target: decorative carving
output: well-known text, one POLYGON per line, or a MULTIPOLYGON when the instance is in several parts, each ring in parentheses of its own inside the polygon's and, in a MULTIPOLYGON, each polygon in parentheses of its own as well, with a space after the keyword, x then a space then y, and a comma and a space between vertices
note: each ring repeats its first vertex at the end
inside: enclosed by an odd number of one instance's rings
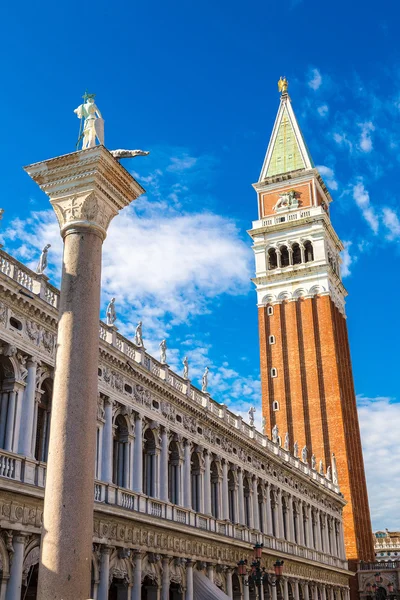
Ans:
POLYGON ((289 209, 296 208, 299 206, 298 198, 299 194, 293 189, 289 191, 280 194, 277 202, 273 208, 274 211, 278 212, 289 209))
POLYGON ((26 323, 26 329, 28 337, 35 345, 39 346, 41 337, 41 331, 39 326, 35 321, 31 320, 27 320, 26 323))
POLYGON ((53 354, 55 342, 55 336, 50 332, 44 329, 43 328, 42 337, 42 344, 44 348, 49 354, 53 354))
POLYGON ((8 307, 2 302, 0 302, 0 323, 5 325, 7 323, 8 315, 8 307))

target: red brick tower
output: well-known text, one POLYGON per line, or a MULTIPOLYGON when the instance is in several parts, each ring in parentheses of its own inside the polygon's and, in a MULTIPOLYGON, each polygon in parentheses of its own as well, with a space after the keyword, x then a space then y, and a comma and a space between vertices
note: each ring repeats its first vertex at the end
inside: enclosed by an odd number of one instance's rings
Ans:
POLYGON ((367 492, 345 314, 345 289, 342 283, 340 269, 342 244, 332 226, 329 215, 330 195, 318 171, 314 166, 291 106, 286 80, 280 80, 281 102, 258 184, 254 185, 257 193, 259 217, 249 232, 253 240, 256 263, 256 286, 258 299, 263 413, 268 434, 276 424, 283 439, 288 431, 292 452, 296 441, 300 450, 306 445, 309 457, 319 470, 322 459, 325 472, 330 466, 333 473, 332 452, 336 455, 337 471, 340 488, 347 501, 344 513, 345 538, 347 557, 352 564, 358 560, 373 561, 374 554, 367 492))

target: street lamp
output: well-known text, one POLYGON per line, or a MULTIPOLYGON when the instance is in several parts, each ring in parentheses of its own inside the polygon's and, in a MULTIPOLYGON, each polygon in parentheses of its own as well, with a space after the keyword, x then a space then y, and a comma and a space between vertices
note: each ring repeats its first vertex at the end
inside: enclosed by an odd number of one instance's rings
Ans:
POLYGON ((261 600, 261 586, 263 585, 266 589, 268 595, 268 584, 275 588, 283 572, 283 568, 284 560, 274 562, 274 569, 275 575, 271 576, 266 572, 265 567, 262 567, 260 562, 262 557, 263 544, 257 543, 254 548, 254 559, 251 564, 250 568, 248 568, 246 560, 242 560, 237 563, 238 573, 242 580, 245 586, 253 585, 257 588, 259 600, 261 600))
MULTIPOLYGON (((380 573, 375 573, 375 584, 368 583, 366 586, 366 590, 368 597, 372 600, 387 600, 387 593, 385 588, 381 585, 383 581, 380 573)), ((393 592, 393 584, 388 584, 389 593, 391 593, 390 587, 393 592)), ((395 596, 391 595, 391 600, 395 600, 395 596)))

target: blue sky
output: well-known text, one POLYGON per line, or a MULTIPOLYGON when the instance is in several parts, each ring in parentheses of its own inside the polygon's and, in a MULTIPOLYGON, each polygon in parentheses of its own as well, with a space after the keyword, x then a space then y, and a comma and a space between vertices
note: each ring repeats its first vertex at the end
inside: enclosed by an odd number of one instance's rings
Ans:
POLYGON ((183 356, 188 354, 194 382, 208 363, 211 369, 210 390, 214 397, 245 413, 251 402, 259 407, 259 366, 256 298, 252 285, 253 259, 246 230, 257 216, 255 191, 250 187, 258 178, 279 102, 276 82, 280 75, 287 75, 293 106, 312 155, 333 195, 332 221, 346 248, 344 259, 345 284, 349 292, 347 311, 356 389, 358 398, 374 527, 400 527, 397 495, 400 485, 398 344, 399 252, 400 228, 398 173, 400 162, 400 69, 397 25, 399 8, 385 0, 369 12, 361 1, 330 4, 305 0, 235 2, 127 2, 72 5, 51 2, 7 4, 1 39, 3 91, 0 100, 2 118, 2 205, 6 210, 2 225, 5 248, 28 264, 35 265, 42 245, 51 242, 49 276, 57 283, 61 252, 55 220, 45 197, 23 172, 21 166, 74 150, 79 124, 73 112, 86 88, 93 93, 105 119, 106 146, 150 149, 150 157, 134 159, 129 166, 149 193, 114 221, 104 246, 103 311, 110 296, 116 294, 120 330, 130 336, 139 318, 143 320, 147 348, 157 353, 161 337, 167 337, 170 365, 180 369, 183 356))

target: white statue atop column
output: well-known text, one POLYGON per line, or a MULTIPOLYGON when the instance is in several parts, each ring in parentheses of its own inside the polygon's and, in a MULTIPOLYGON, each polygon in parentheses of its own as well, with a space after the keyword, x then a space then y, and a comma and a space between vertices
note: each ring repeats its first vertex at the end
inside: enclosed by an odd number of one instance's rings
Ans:
POLYGON ((206 367, 202 377, 202 392, 207 393, 208 381, 208 377, 209 369, 207 365, 206 367))
POLYGON ((337 467, 336 458, 334 453, 332 453, 332 457, 331 461, 332 467, 332 480, 335 485, 338 485, 338 478, 337 467))
POLYGON ((107 307, 106 312, 106 321, 107 325, 112 326, 113 326, 116 320, 115 299, 114 297, 113 297, 107 307))
POLYGON ((104 121, 99 110, 94 101, 95 94, 89 94, 86 92, 83 97, 84 103, 74 110, 81 122, 81 129, 78 141, 78 145, 83 137, 82 149, 87 149, 96 145, 96 137, 101 145, 104 145, 104 121), (83 131, 82 128, 82 119, 83 121, 83 131))
POLYGON ((308 450, 306 446, 304 446, 302 450, 302 462, 306 464, 308 463, 308 450))
POLYGON ((329 466, 327 468, 326 477, 330 482, 332 478, 331 471, 331 466, 329 466))
POLYGON ((277 425, 275 424, 273 428, 272 429, 272 441, 275 443, 279 443, 279 430, 277 425))
POLYGON ((320 475, 324 475, 324 473, 323 460, 321 459, 319 463, 319 473, 320 475))
POLYGON ((164 364, 167 362, 167 353, 166 355, 167 348, 167 344, 165 339, 164 339, 160 342, 159 347, 160 345, 160 361, 163 365, 164 364))
POLYGON ((41 254, 39 260, 36 271, 37 274, 43 274, 48 264, 48 250, 51 246, 51 244, 47 244, 43 249, 41 254))
POLYGON ((254 415, 256 411, 256 408, 251 406, 249 410, 248 409, 249 421, 250 427, 254 427, 254 415))
POLYGON ((183 370, 183 377, 185 380, 189 379, 189 368, 188 359, 185 355, 183 362, 184 369, 183 370))
POLYGON ((142 321, 139 321, 136 327, 135 334, 134 343, 138 346, 140 347, 143 346, 142 329, 142 321))
POLYGON ((311 461, 311 468, 314 470, 316 470, 316 459, 315 454, 312 454, 311 461))

